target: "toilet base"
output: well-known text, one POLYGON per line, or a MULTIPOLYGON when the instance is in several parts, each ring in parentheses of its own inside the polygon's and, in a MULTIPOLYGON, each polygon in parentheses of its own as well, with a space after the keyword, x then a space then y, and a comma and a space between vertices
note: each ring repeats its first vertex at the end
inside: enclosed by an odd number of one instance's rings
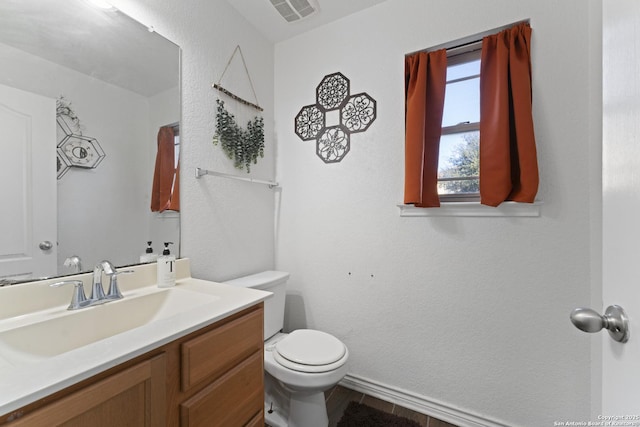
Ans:
POLYGON ((324 394, 323 392, 308 394, 303 394, 293 393, 290 400, 289 427, 328 427, 328 419, 324 394))
POLYGON ((289 427, 286 419, 281 412, 276 409, 273 409, 269 403, 265 402, 265 407, 264 411, 265 415, 265 423, 272 427, 289 427), (273 412, 269 413, 269 411, 270 410, 273 412))
POLYGON ((268 374, 265 374, 265 422, 272 427, 328 427, 328 419, 324 393, 323 391, 311 392, 292 392, 284 387, 275 379, 268 374))

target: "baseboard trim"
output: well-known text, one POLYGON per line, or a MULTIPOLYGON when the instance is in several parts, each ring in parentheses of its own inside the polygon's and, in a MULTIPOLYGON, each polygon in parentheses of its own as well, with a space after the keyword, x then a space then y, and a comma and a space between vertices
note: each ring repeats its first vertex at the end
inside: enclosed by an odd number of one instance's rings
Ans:
POLYGON ((371 380, 353 375, 347 374, 340 383, 344 387, 381 399, 433 417, 460 427, 509 427, 509 425, 499 421, 486 418, 449 405, 426 398, 417 394, 371 380))

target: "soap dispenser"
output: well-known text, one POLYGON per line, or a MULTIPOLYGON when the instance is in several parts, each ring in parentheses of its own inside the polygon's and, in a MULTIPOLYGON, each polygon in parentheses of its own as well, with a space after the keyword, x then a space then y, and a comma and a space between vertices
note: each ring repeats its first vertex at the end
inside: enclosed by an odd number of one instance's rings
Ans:
POLYGON ((143 254, 140 255, 140 263, 149 263, 157 261, 158 255, 154 253, 153 252, 153 248, 151 247, 152 241, 147 241, 148 246, 143 254))
POLYGON ((169 245, 174 243, 172 242, 164 242, 164 249, 162 255, 157 258, 157 281, 158 287, 163 288, 171 287, 175 285, 176 278, 175 267, 175 256, 170 254, 169 245))

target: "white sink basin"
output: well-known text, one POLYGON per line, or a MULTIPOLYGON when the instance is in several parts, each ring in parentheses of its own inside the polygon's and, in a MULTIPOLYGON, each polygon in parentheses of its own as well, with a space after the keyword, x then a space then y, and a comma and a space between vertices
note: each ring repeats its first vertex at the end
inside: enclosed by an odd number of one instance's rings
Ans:
POLYGON ((165 289, 156 289, 151 293, 127 296, 123 299, 96 306, 73 311, 66 311, 55 317, 34 317, 33 322, 22 326, 0 332, 0 353, 11 365, 20 365, 37 362, 96 342, 150 323, 176 315, 220 299, 218 296, 177 287, 165 289))

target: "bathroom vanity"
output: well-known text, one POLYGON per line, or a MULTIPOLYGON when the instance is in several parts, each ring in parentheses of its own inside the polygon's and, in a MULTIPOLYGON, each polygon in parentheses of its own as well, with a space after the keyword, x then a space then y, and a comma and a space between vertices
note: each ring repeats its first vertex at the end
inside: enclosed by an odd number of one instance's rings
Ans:
POLYGON ((28 310, 31 303, 40 309, 6 318, 9 307, 0 303, 0 394, 0 424, 11 426, 107 426, 124 425, 147 426, 264 426, 263 401, 263 301, 270 293, 189 278, 188 260, 178 260, 178 279, 176 287, 160 290, 154 286, 155 264, 136 266, 134 275, 123 276, 121 287, 125 299, 71 312, 66 310, 67 301, 51 307, 42 308, 43 302, 28 298, 34 292, 70 295, 71 289, 50 288, 47 283, 36 282, 0 289, 0 300, 13 299, 17 306, 23 298, 28 310), (90 342, 74 339, 70 334, 92 335, 83 325, 97 329, 98 339, 90 342), (115 329, 102 330, 95 323, 106 321, 122 324, 115 329), (62 337, 67 337, 66 344, 56 344, 62 337), (66 328, 67 323, 78 328, 66 328), (66 330, 58 337, 61 328, 66 330))

